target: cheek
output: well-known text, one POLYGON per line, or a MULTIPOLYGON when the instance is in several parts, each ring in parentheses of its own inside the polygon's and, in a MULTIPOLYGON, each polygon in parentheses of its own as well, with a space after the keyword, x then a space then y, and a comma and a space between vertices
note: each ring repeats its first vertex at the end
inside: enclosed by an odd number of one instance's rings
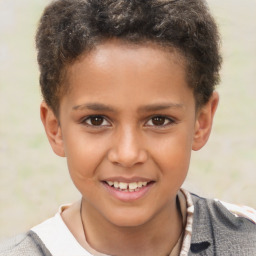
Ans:
POLYGON ((71 176, 74 181, 77 180, 86 181, 89 179, 93 179, 97 174, 97 167, 103 160, 105 156, 106 149, 104 147, 105 143, 102 140, 102 138, 98 138, 95 136, 89 136, 85 134, 81 133, 71 133, 77 136, 68 136, 64 142, 65 150, 65 154, 66 154, 69 171, 71 176))
POLYGON ((181 179, 185 177, 188 170, 190 161, 192 144, 192 138, 190 134, 184 131, 180 130, 179 131, 169 135, 165 136, 159 140, 157 144, 153 142, 151 149, 152 149, 151 154, 154 161, 159 165, 161 170, 166 174, 164 175, 172 176, 174 179, 175 175, 177 178, 181 177, 181 179))

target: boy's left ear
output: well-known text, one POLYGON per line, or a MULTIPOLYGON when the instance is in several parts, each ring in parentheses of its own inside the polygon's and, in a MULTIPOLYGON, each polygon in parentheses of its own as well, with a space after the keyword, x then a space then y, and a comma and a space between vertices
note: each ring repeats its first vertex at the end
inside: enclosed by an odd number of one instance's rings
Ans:
POLYGON ((206 143, 207 142, 210 135, 213 122, 213 118, 218 105, 219 100, 219 96, 217 92, 215 91, 214 91, 209 101, 203 106, 199 109, 196 117, 195 130, 192 148, 195 151, 200 150, 206 143))

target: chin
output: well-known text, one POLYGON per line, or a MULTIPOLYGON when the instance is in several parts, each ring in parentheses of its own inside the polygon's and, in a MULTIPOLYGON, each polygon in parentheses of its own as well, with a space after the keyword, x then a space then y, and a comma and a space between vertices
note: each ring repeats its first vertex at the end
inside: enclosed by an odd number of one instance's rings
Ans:
POLYGON ((143 225, 147 223, 151 218, 148 213, 146 214, 144 214, 136 212, 127 211, 123 211, 118 214, 116 213, 111 214, 110 218, 108 218, 108 221, 112 224, 118 227, 123 228, 135 228, 143 225))

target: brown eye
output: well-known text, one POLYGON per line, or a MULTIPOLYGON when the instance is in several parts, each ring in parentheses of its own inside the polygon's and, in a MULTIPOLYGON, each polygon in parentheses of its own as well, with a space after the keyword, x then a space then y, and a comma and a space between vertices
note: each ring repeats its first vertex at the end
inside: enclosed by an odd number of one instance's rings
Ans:
POLYGON ((153 117, 152 120, 152 124, 157 126, 161 126, 165 124, 166 120, 166 118, 165 117, 157 116, 158 117, 153 117))
POLYGON ((90 126, 109 126, 109 122, 102 116, 91 116, 89 117, 85 120, 82 122, 90 126))
POLYGON ((176 122, 172 119, 168 117, 163 116, 159 115, 161 116, 155 116, 150 118, 149 120, 146 124, 146 126, 159 127, 159 128, 171 125, 175 123, 176 122))
POLYGON ((91 122, 91 124, 97 126, 102 125, 102 124, 104 120, 102 117, 95 116, 97 117, 92 117, 90 118, 91 122))

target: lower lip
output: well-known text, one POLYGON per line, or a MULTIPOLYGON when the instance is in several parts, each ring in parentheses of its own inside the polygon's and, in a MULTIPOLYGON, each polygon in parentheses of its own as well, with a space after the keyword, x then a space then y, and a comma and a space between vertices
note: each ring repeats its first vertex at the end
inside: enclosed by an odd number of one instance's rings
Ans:
POLYGON ((129 202, 127 201, 132 201, 137 200, 144 197, 149 191, 152 187, 154 183, 155 182, 152 182, 141 188, 137 191, 131 192, 126 192, 118 190, 113 187, 109 186, 107 183, 103 182, 103 183, 105 187, 109 192, 110 194, 119 200, 129 202))

